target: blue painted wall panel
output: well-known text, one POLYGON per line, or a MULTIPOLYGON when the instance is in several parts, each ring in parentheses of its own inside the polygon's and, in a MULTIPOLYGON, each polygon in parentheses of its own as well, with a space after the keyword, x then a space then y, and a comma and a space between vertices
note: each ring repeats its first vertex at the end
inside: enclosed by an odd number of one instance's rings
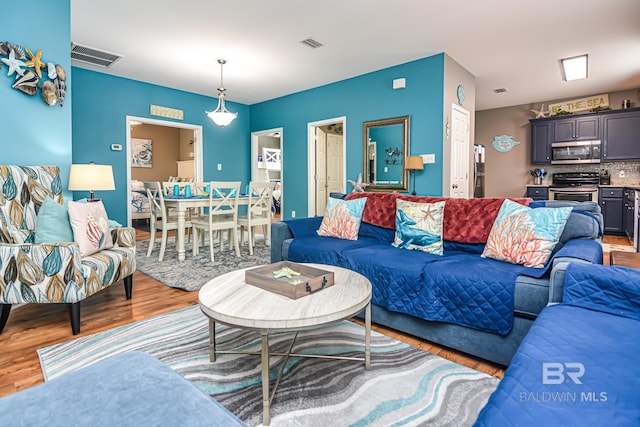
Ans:
POLYGON ((372 120, 410 115, 411 154, 435 153, 438 162, 416 176, 417 186, 421 194, 441 195, 442 183, 442 169, 444 53, 433 56, 261 103, 251 106, 251 132, 279 127, 283 127, 284 201, 285 210, 283 218, 289 218, 292 210, 297 211, 297 217, 307 215, 308 200, 307 141, 307 123, 346 115, 346 136, 347 178, 355 180, 362 169, 363 136, 361 123, 372 120), (406 89, 392 90, 392 80, 401 77, 407 78, 406 89))
MULTIPOLYGON (((126 224, 127 207, 126 180, 126 151, 111 151, 111 143, 126 145, 126 116, 134 116, 203 126, 203 168, 205 180, 240 180, 245 184, 250 180, 250 155, 249 106, 227 101, 227 109, 239 113, 239 117, 228 127, 219 128, 204 113, 215 109, 218 99, 118 77, 74 67, 73 152, 73 163, 87 163, 91 161, 102 164, 111 164, 114 170, 116 191, 102 192, 98 196, 104 200, 109 217, 126 224), (149 115, 151 104, 184 110, 184 120, 174 120, 149 115), (217 171, 217 163, 223 163, 223 171, 217 171)), ((76 192, 76 198, 87 197, 88 193, 76 192)))
POLYGON ((27 3, 16 1, 2 3, 2 11, 0 15, 0 27, 2 31, 2 40, 30 48, 34 54, 42 48, 42 62, 52 62, 60 65, 67 71, 67 95, 63 108, 58 105, 48 106, 41 98, 40 91, 32 97, 11 87, 14 81, 15 75, 7 76, 8 69, 4 64, 0 70, 0 123, 2 129, 2 147, 0 157, 0 163, 5 164, 32 165, 58 165, 61 169, 61 174, 65 188, 68 181, 68 173, 71 162, 71 117, 72 105, 71 92, 70 39, 70 0, 33 0, 27 3))

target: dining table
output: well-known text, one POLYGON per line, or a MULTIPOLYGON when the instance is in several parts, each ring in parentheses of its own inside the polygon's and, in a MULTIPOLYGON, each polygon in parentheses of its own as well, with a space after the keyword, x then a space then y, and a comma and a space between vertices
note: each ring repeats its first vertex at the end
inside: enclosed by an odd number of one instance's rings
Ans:
MULTIPOLYGON (((176 233, 178 257, 179 261, 185 261, 185 230, 186 214, 189 209, 205 207, 209 207, 209 196, 195 195, 189 197, 183 196, 163 195, 166 208, 172 208, 177 215, 177 228, 176 233)), ((249 199, 248 195, 239 195, 237 204, 240 206, 249 204, 249 199)), ((218 198, 221 203, 225 199, 221 197, 213 197, 214 203, 218 198)))

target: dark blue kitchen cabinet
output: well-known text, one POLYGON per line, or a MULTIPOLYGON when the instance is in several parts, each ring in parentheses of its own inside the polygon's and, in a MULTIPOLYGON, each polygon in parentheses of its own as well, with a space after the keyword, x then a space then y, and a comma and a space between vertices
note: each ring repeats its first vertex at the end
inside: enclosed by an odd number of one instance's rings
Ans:
POLYGON ((640 160, 640 108, 628 110, 619 110, 615 112, 603 113, 602 119, 603 123, 602 150, 602 161, 619 161, 640 160))
POLYGON ((585 117, 575 116, 558 119, 553 122, 553 131, 552 142, 578 141, 585 140, 600 140, 600 116, 590 115, 585 117))
POLYGON ((624 218, 625 214, 623 188, 613 187, 601 187, 599 191, 599 203, 602 212, 604 224, 604 232, 607 234, 623 234, 624 230, 624 218))
POLYGON ((548 192, 548 187, 546 186, 528 186, 527 189, 526 193, 526 197, 530 197, 534 200, 548 200, 549 197, 548 192))
POLYGON ((551 156, 551 148, 550 144, 551 134, 551 124, 547 121, 531 120, 531 164, 550 164, 551 156))

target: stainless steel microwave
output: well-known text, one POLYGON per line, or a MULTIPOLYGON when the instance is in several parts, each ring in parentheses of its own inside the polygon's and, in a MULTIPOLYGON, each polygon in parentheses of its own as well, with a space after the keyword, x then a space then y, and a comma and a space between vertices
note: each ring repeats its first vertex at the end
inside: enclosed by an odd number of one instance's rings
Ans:
POLYGON ((597 140, 590 141, 582 141, 560 142, 551 143, 551 164, 571 164, 594 163, 600 163, 601 161, 600 155, 601 141, 597 140))

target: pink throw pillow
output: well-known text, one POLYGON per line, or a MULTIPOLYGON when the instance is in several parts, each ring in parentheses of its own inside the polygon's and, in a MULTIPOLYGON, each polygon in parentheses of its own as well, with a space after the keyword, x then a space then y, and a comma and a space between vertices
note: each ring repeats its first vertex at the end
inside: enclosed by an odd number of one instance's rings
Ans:
POLYGON ((109 230, 107 214, 102 201, 88 202, 86 203, 69 201, 68 204, 69 215, 74 237, 74 241, 79 244, 81 257, 84 257, 105 249, 113 248, 113 242, 109 230))

